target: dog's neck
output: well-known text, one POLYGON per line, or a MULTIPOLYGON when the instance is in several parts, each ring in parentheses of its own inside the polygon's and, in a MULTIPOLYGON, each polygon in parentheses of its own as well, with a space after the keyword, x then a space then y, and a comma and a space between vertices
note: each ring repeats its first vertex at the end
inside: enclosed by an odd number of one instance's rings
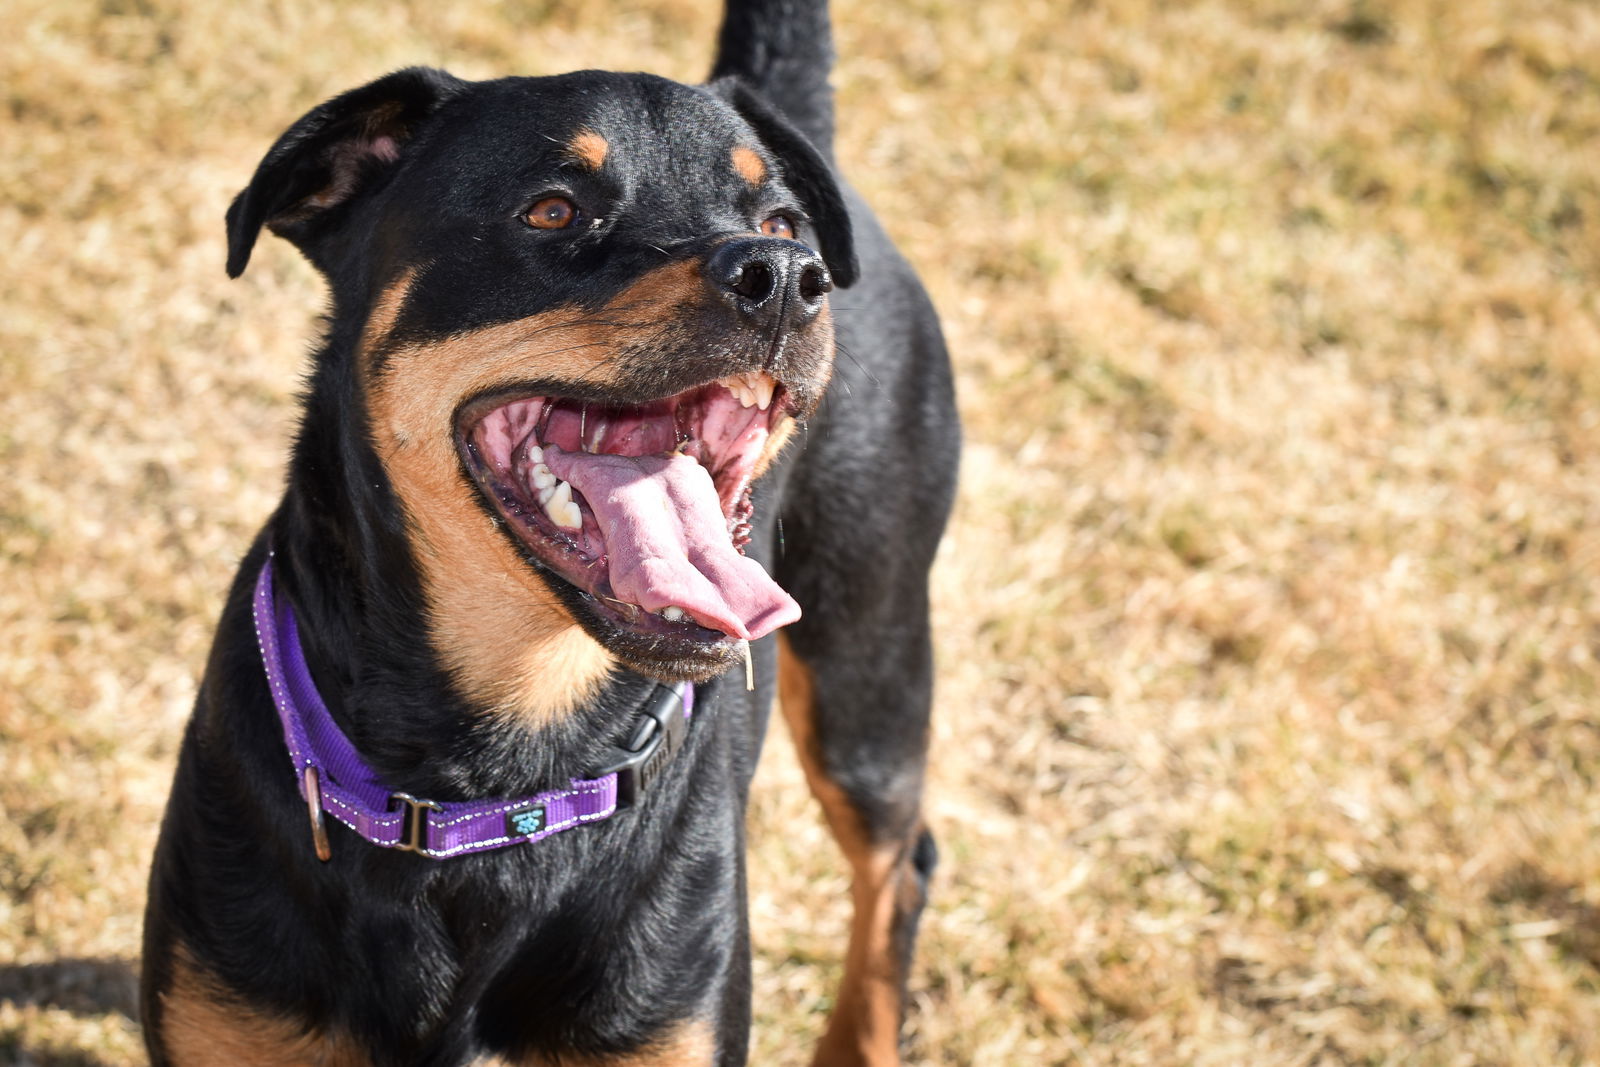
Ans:
POLYGON ((323 525, 333 537, 341 530, 360 530, 360 542, 341 546, 343 573, 362 576, 364 603, 376 606, 410 592, 402 618, 426 620, 432 662, 447 672, 464 702, 483 714, 537 726, 558 720, 591 702, 617 666, 612 656, 583 629, 493 523, 462 474, 451 437, 430 424, 426 431, 387 409, 368 411, 366 401, 333 396, 351 387, 347 369, 366 359, 371 340, 333 337, 321 360, 296 447, 294 486, 304 486, 300 511, 308 526, 323 525), (329 518, 318 512, 334 501, 347 513, 329 518), (352 357, 332 358, 333 352, 354 350, 352 357), (338 419, 353 407, 361 417, 338 419))
MULTIPOLYGON (((343 585, 347 575, 314 570, 315 548, 292 536, 276 518, 266 537, 274 548, 278 587, 297 615, 303 653, 313 680, 335 722, 384 781, 396 789, 423 795, 463 798, 532 792, 591 771, 625 732, 659 683, 624 670, 613 671, 559 715, 537 722, 470 699, 449 682, 425 627, 394 624, 405 617, 407 598, 392 583, 362 583, 358 593, 343 585)), ((550 685, 563 685, 566 680, 552 675, 550 685)))
POLYGON ((620 669, 499 537, 482 536, 490 520, 482 514, 408 515, 393 495, 378 490, 359 450, 329 445, 334 432, 316 432, 314 396, 297 444, 291 488, 268 529, 285 590, 300 617, 307 663, 336 720, 378 770, 405 786, 462 793, 520 790, 567 773, 609 741, 656 683, 620 669), (480 527, 456 538, 454 522, 474 522, 480 527), (427 546, 451 545, 448 561, 427 546))

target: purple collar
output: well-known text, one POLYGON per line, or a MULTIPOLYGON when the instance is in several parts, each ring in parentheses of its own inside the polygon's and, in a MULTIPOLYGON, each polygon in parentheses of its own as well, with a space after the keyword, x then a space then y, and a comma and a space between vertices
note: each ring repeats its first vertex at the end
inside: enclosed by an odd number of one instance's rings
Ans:
POLYGON ((692 712, 695 692, 689 683, 657 687, 626 744, 593 778, 571 780, 571 789, 556 789, 525 797, 462 802, 434 802, 394 791, 385 786, 334 722, 315 687, 303 655, 295 616, 288 602, 274 597, 270 551, 255 587, 254 622, 266 672, 300 790, 308 805, 317 855, 325 862, 331 855, 323 822, 324 811, 374 844, 438 859, 537 841, 584 823, 601 821, 630 806, 670 760, 685 739, 692 712))

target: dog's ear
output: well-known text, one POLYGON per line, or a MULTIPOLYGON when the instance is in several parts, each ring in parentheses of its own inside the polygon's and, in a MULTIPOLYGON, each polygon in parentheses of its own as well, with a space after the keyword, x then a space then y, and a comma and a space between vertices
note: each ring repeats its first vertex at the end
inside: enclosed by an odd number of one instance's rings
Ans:
POLYGON ((836 285, 843 288, 855 283, 858 273, 851 222, 840 187, 826 161, 802 133, 778 113, 744 82, 736 77, 724 77, 710 83, 708 87, 728 102, 754 130, 781 164, 786 183, 799 196, 815 227, 820 245, 820 252, 836 285))
POLYGON ((227 212, 228 274, 236 278, 244 271, 262 226, 294 243, 314 263, 320 263, 313 250, 321 237, 336 227, 348 202, 375 189, 391 171, 421 124, 467 84, 442 70, 410 67, 338 96, 309 111, 277 140, 259 165, 249 185, 235 198, 227 212))

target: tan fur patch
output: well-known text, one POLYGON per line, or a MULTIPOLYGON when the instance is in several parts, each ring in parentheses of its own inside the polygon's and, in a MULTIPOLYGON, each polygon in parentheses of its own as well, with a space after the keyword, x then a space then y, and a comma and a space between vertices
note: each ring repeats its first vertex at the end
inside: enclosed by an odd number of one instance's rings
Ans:
POLYGON ((757 153, 751 148, 741 145, 732 149, 731 160, 733 168, 747 183, 753 186, 760 185, 766 178, 767 168, 757 153))
POLYGON ((609 151, 609 143, 604 137, 594 131, 585 129, 578 132, 567 145, 567 151, 573 159, 592 171, 601 170, 609 151))
POLYGON ((709 1067, 715 1055, 715 1043, 710 1025, 702 1020, 694 1020, 680 1026, 666 1038, 638 1052, 617 1057, 598 1058, 563 1055, 557 1060, 540 1057, 512 1061, 501 1057, 477 1061, 472 1067, 709 1067))
POLYGON ((898 1048, 903 978, 892 944, 892 928, 897 908, 897 884, 910 877, 897 847, 873 846, 857 812, 839 786, 825 773, 815 731, 814 687, 810 670, 793 652, 786 635, 780 634, 779 686, 781 706, 811 791, 823 808, 827 822, 852 869, 853 915, 843 976, 833 1015, 816 1054, 815 1064, 862 1065, 866 1067, 894 1067, 900 1063, 898 1048))
POLYGON ((418 273, 416 268, 408 268, 397 279, 382 292, 370 311, 363 329, 359 350, 362 356, 363 371, 369 371, 372 358, 380 351, 392 332, 418 273))
MULTIPOLYGON (((421 345, 398 347, 387 354, 382 371, 366 382, 374 446, 406 510, 428 603, 433 644, 468 698, 504 714, 542 722, 578 706, 594 695, 614 663, 609 654, 583 630, 495 527, 460 470, 453 418, 462 399, 537 376, 572 382, 606 383, 618 369, 609 360, 628 325, 617 326, 615 312, 625 311, 650 323, 674 315, 679 306, 702 291, 695 262, 663 267, 630 286, 600 318, 575 310, 554 311, 421 345)), ((381 300, 363 343, 379 344, 384 334, 381 300)))
POLYGON ((370 1061, 350 1039, 318 1033, 291 1019, 265 1014, 250 1008, 206 973, 194 961, 186 947, 180 944, 174 950, 171 986, 161 994, 160 1042, 170 1062, 179 1067, 211 1067, 220 1063, 242 1067, 365 1067, 370 1061))

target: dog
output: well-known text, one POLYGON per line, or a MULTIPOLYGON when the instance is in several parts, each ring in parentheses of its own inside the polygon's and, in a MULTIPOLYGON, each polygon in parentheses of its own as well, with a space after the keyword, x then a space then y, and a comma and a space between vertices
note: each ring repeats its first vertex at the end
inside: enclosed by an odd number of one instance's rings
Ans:
POLYGON ((153 1064, 742 1065, 749 1054, 751 971, 744 840, 747 791, 777 698, 813 791, 851 867, 854 911, 841 986, 816 1064, 897 1064, 908 966, 937 850, 920 814, 933 675, 926 578, 951 504, 960 439, 948 358, 931 301, 870 212, 833 171, 832 39, 825 0, 732 0, 706 85, 599 71, 468 83, 436 69, 403 69, 316 106, 274 143, 227 212, 227 272, 239 276, 263 227, 294 244, 327 279, 331 310, 306 389, 282 500, 245 556, 224 608, 182 747, 152 869, 144 936, 141 1012, 153 1064))

